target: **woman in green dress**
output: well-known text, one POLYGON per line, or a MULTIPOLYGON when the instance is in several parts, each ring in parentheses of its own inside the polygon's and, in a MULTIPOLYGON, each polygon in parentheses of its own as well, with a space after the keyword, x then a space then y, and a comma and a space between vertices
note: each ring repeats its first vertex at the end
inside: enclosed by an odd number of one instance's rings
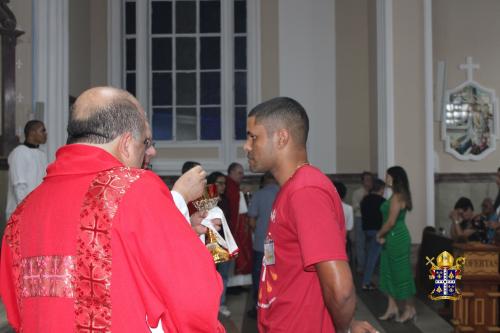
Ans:
POLYGON ((406 212, 412 210, 412 202, 408 178, 404 169, 398 165, 387 169, 386 180, 387 186, 391 187, 393 194, 380 208, 383 215, 384 224, 377 234, 377 241, 383 245, 381 256, 379 289, 387 294, 388 298, 388 306, 384 315, 378 318, 382 320, 388 320, 394 318, 399 322, 405 322, 416 318, 416 313, 413 301, 413 297, 416 291, 410 260, 411 237, 405 223, 406 212), (396 301, 404 301, 404 312, 399 317, 399 310, 396 301))

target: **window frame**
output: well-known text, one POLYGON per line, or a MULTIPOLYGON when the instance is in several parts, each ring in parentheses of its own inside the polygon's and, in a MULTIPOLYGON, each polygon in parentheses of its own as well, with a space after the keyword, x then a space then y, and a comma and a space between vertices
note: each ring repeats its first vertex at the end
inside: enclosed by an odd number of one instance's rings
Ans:
MULTIPOLYGON (((219 152, 219 157, 209 158, 203 158, 191 157, 204 165, 208 171, 215 170, 224 171, 229 163, 236 161, 246 165, 246 159, 237 153, 242 147, 245 140, 235 140, 235 105, 234 82, 234 37, 239 34, 234 33, 233 1, 221 0, 221 136, 221 140, 163 141, 157 141, 156 149, 183 148, 217 148, 219 152)), ((136 70, 136 97, 145 108, 149 121, 152 122, 152 65, 150 61, 149 47, 152 39, 149 33, 150 1, 137 0, 136 5, 136 70)), ((124 9, 126 0, 108 0, 108 84, 125 88, 125 51, 124 42, 126 38, 124 23, 124 9)), ((247 112, 261 100, 260 65, 260 0, 246 0, 247 10, 247 112)), ((184 160, 170 159, 158 157, 153 162, 153 169, 161 174, 167 174, 178 173, 184 160)), ((200 138, 199 113, 197 110, 197 134, 200 138)), ((175 117, 172 130, 175 134, 175 117)), ((201 69, 196 69, 199 74, 201 69)))

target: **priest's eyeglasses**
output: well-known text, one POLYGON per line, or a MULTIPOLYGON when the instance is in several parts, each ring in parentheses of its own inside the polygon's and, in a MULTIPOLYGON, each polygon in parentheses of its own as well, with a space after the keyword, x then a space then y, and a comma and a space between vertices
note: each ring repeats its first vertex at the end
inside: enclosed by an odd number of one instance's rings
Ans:
POLYGON ((145 147, 145 150, 147 150, 152 147, 154 147, 156 143, 150 138, 146 138, 143 143, 144 143, 145 147))

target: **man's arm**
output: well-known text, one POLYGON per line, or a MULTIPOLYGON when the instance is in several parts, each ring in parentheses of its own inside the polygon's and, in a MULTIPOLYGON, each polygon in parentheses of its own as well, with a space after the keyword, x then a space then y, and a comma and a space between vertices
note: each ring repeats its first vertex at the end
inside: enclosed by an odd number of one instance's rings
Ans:
POLYGON ((356 298, 350 269, 347 261, 334 261, 318 262, 315 266, 320 282, 324 301, 333 320, 335 325, 336 331, 340 333, 348 332, 355 312, 356 298))

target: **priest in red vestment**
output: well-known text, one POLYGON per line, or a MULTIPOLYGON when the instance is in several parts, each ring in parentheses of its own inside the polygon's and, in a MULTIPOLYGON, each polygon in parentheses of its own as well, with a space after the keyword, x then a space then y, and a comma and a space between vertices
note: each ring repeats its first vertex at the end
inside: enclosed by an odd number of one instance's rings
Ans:
POLYGON ((251 231, 248 222, 246 203, 240 189, 240 184, 245 172, 241 164, 234 162, 228 167, 228 175, 226 179, 226 195, 228 199, 230 215, 229 223, 232 232, 239 249, 239 254, 235 261, 235 269, 234 274, 240 278, 230 277, 229 286, 251 284, 252 260, 252 254, 253 250, 252 245, 251 231))
POLYGON ((152 326, 167 332, 225 332, 217 318, 222 285, 211 256, 174 204, 171 193, 158 176, 140 168, 145 156, 151 148, 151 134, 143 109, 132 95, 116 88, 102 87, 87 90, 76 101, 68 123, 69 144, 59 149, 54 163, 49 166, 43 183, 20 204, 8 221, 2 245, 0 272, 0 293, 6 308, 8 321, 17 332, 74 332, 125 333, 149 332, 152 326))

